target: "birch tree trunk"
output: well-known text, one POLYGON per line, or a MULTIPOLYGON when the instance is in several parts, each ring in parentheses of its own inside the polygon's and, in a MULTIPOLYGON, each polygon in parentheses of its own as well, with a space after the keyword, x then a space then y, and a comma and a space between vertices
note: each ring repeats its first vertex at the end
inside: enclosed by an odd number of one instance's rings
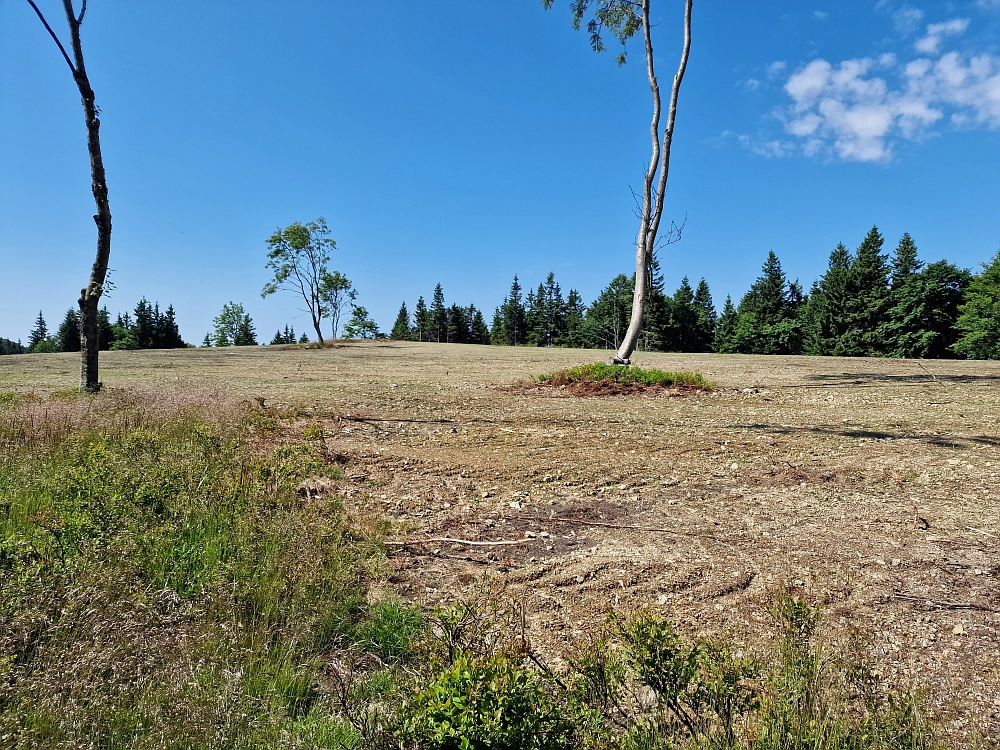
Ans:
POLYGON ((647 74, 653 101, 653 114, 650 128, 652 154, 643 185, 643 205, 639 230, 636 239, 636 263, 635 286, 630 322, 624 338, 615 356, 608 359, 607 364, 629 364, 643 328, 643 314, 651 282, 649 271, 656 245, 668 178, 672 138, 676 116, 677 100, 689 57, 691 37, 691 20, 693 0, 685 0, 684 43, 679 65, 673 80, 666 123, 661 142, 660 135, 661 97, 655 73, 650 21, 650 0, 641 0, 641 20, 645 49, 647 74))

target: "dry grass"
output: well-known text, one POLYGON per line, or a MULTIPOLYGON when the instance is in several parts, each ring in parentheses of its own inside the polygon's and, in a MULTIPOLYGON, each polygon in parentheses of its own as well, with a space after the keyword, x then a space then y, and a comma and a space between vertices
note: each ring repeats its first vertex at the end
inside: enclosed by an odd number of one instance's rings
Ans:
MULTIPOLYGON (((323 350, 236 349, 102 354, 104 382, 111 387, 138 384, 170 394, 196 388, 263 400, 296 420, 289 430, 321 425, 327 450, 347 461, 347 479, 335 487, 350 511, 391 516, 402 540, 436 536, 481 540, 532 538, 528 544, 493 551, 456 544, 410 544, 394 556, 393 586, 406 597, 422 603, 446 603, 472 590, 483 576, 496 576, 527 608, 530 639, 554 663, 613 607, 625 611, 648 606, 674 619, 689 634, 730 633, 751 648, 775 635, 764 608, 778 592, 793 591, 822 606, 821 636, 834 643, 865 632, 889 682, 926 690, 929 710, 952 744, 969 747, 1000 742, 1000 552, 1000 513, 996 508, 1000 407, 1000 363, 700 355, 641 355, 640 366, 702 373, 717 389, 683 398, 559 398, 503 388, 535 375, 593 361, 594 352, 376 342, 323 350)), ((0 358, 0 390, 42 394, 74 384, 78 363, 72 355, 33 355, 0 358)))

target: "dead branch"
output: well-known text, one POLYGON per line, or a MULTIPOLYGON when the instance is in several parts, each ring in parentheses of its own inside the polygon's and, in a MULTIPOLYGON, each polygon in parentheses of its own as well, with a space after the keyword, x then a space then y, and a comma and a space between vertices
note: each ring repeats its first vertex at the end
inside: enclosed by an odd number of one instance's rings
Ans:
POLYGON ((443 537, 435 537, 433 538, 417 539, 409 540, 402 542, 386 542, 386 544, 397 546, 406 546, 410 544, 440 542, 461 544, 471 546, 505 546, 525 544, 534 540, 528 538, 516 540, 477 541, 443 537))
POLYGON ((686 536, 716 538, 712 535, 695 532, 688 532, 672 529, 613 523, 581 520, 564 518, 527 515, 520 515, 516 516, 503 516, 509 520, 525 519, 552 522, 559 522, 580 525, 635 530, 657 533, 662 533, 686 536))
POLYGON ((968 602, 961 602, 950 600, 933 600, 922 597, 915 596, 894 592, 892 598, 897 600, 908 601, 922 604, 940 609, 961 610, 975 610, 996 613, 1000 613, 1000 610, 968 602))

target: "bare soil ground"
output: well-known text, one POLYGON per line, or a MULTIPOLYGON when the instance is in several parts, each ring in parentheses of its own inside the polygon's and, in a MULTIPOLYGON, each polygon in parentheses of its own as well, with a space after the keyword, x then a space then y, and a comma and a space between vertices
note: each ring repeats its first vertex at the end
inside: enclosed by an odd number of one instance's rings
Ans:
MULTIPOLYGON (((358 514, 379 514, 394 521, 390 558, 387 584, 409 599, 432 605, 471 595, 484 577, 496 578, 529 609, 529 637, 556 667, 569 646, 600 626, 610 606, 622 612, 645 606, 667 615, 691 634, 725 634, 752 650, 774 631, 765 607, 782 591, 796 592, 821 606, 824 638, 843 645, 855 630, 868 634, 888 680, 926 690, 929 710, 953 744, 972 747, 1000 743, 1000 452, 1000 363, 707 355, 638 355, 640 366, 701 373, 718 386, 713 391, 577 397, 554 390, 513 387, 534 375, 599 360, 602 352, 374 342, 319 350, 252 348, 102 354, 104 382, 114 389, 138 381, 176 391, 197 384, 225 387, 292 416, 286 429, 300 432, 312 422, 323 425, 328 449, 346 461, 347 479, 315 490, 338 493, 358 514), (479 546, 431 540, 519 541, 511 545, 479 546)), ((79 365, 75 354, 0 357, 0 390, 48 392, 74 385, 79 365)))

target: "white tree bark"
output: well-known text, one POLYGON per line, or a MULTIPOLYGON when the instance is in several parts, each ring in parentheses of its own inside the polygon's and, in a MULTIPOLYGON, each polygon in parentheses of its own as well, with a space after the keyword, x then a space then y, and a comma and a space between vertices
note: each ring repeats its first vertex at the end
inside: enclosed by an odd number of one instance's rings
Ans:
POLYGON ((661 99, 655 74, 650 21, 650 0, 642 0, 641 10, 647 73, 653 101, 653 114, 650 128, 652 154, 643 185, 643 205, 640 225, 636 240, 636 264, 635 287, 630 324, 616 355, 608 360, 608 364, 629 364, 643 328, 643 314, 651 282, 648 271, 653 258, 661 218, 669 171, 670 155, 679 91, 686 69, 690 51, 692 0, 685 0, 684 43, 679 65, 673 80, 666 124, 661 140, 660 133, 661 99))

